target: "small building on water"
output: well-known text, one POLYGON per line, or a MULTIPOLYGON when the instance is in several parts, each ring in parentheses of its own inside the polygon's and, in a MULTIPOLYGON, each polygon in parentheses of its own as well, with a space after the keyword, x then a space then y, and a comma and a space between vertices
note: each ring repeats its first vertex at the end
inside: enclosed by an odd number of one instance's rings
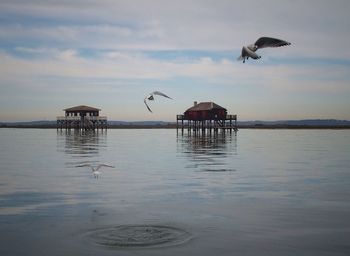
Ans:
POLYGON ((182 129, 183 131, 186 127, 190 131, 200 131, 204 132, 208 129, 210 133, 213 130, 218 132, 219 129, 233 131, 231 130, 237 131, 237 115, 231 115, 227 114, 227 109, 213 102, 204 102, 198 103, 195 101, 193 106, 189 108, 185 111, 183 115, 177 115, 177 129, 182 129))
POLYGON ((107 129, 107 116, 100 116, 99 113, 102 110, 97 108, 83 105, 79 105, 71 108, 64 109, 65 113, 65 116, 57 116, 57 129, 79 129, 88 130, 103 129, 107 129))

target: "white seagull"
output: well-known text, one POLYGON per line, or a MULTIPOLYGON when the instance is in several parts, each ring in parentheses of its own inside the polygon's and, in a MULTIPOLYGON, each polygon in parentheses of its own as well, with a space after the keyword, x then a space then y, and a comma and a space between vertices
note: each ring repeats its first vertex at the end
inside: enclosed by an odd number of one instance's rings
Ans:
POLYGON ((245 64, 245 60, 249 58, 249 57, 253 59, 259 59, 262 57, 255 53, 258 49, 262 48, 271 47, 278 47, 290 45, 291 43, 288 42, 283 40, 269 37, 260 37, 255 43, 248 46, 243 46, 241 54, 238 58, 239 62, 242 59, 245 64))
POLYGON ((148 105, 147 102, 147 100, 151 100, 154 101, 154 95, 157 95, 162 96, 167 98, 172 99, 172 98, 163 93, 158 91, 154 91, 144 98, 144 102, 148 110, 152 113, 152 111, 148 105))
POLYGON ((92 173, 96 179, 97 178, 102 174, 100 173, 102 172, 98 171, 101 167, 106 167, 115 168, 115 166, 113 166, 105 164, 100 164, 96 166, 92 166, 91 164, 82 164, 84 165, 79 165, 75 167, 91 167, 92 173))

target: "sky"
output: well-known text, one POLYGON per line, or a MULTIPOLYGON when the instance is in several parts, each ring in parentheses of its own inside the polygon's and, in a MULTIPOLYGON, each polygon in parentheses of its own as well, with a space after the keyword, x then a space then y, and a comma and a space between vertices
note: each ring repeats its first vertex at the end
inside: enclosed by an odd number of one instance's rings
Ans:
POLYGON ((100 115, 107 116, 109 120, 141 121, 146 120, 176 121, 176 114, 181 114, 195 102, 212 101, 226 108, 229 114, 237 114, 239 120, 335 119, 350 120, 350 1, 346 0, 277 0, 253 0, 245 1, 223 0, 62 0, 0 0, 0 121, 56 120, 56 116, 64 115, 63 109, 79 105, 86 105, 102 109, 100 115), (288 47, 258 49, 257 53, 263 57, 258 60, 249 60, 244 63, 237 61, 243 46, 254 43, 261 36, 276 37, 292 43, 288 47), (143 101, 146 95, 156 89, 170 96, 174 100, 158 97, 150 103, 153 113, 148 112, 143 101))

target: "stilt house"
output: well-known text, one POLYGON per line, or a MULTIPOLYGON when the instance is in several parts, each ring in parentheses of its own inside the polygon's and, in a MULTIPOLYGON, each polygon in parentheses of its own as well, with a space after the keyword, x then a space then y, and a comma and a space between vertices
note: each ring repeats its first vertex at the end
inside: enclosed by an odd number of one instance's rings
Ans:
POLYGON ((227 115, 227 109, 213 102, 204 102, 198 103, 195 101, 193 106, 189 108, 185 111, 183 115, 177 115, 177 127, 182 129, 186 128, 190 131, 191 130, 195 131, 202 130, 204 133, 207 129, 211 133, 211 130, 218 131, 218 129, 227 130, 237 130, 237 115, 227 115), (181 123, 178 122, 181 121, 181 123))
POLYGON ((73 107, 65 109, 65 116, 61 116, 57 117, 57 128, 74 129, 79 129, 90 130, 107 128, 107 117, 103 116, 99 116, 100 109, 83 105, 73 107))

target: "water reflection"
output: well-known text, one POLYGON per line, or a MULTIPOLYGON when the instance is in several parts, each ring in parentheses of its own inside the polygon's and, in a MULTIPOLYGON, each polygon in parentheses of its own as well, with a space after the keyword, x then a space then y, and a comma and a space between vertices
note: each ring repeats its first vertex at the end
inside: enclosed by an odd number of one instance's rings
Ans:
POLYGON ((19 214, 34 210, 40 207, 56 205, 64 202, 64 197, 58 194, 46 192, 46 193, 26 191, 17 191, 17 192, 1 195, 0 206, 0 215, 8 215, 19 214))
POLYGON ((69 160, 66 163, 67 167, 73 167, 80 164, 84 164, 88 163, 92 164, 97 162, 93 160, 97 155, 98 157, 100 149, 106 149, 107 145, 107 132, 102 130, 95 131, 89 130, 90 131, 76 130, 57 130, 57 151, 65 153, 68 157, 69 160))
POLYGON ((177 141, 178 151, 183 155, 190 160, 186 168, 191 168, 197 170, 197 171, 214 172, 235 171, 235 169, 230 167, 233 165, 229 161, 229 156, 237 153, 237 132, 229 133, 221 132, 223 133, 207 133, 209 134, 195 133, 179 134, 177 137, 177 141))

